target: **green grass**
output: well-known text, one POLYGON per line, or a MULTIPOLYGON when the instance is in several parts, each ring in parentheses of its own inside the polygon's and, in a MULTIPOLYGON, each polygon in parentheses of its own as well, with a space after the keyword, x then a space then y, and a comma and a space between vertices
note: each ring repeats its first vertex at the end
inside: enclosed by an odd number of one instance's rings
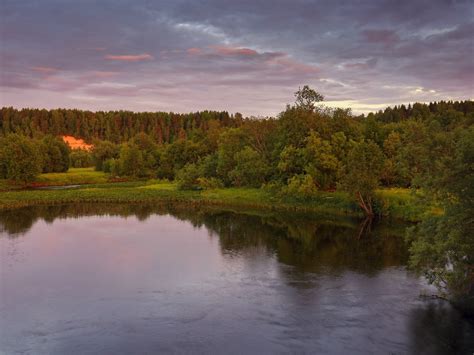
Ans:
POLYGON ((35 182, 37 185, 53 186, 81 184, 95 184, 106 183, 108 180, 108 175, 100 171, 96 171, 92 168, 70 168, 67 172, 61 173, 51 173, 41 174, 35 182))
MULTIPOLYGON (((4 180, 0 180, 0 209, 7 209, 31 205, 83 202, 107 202, 130 203, 168 202, 197 205, 205 205, 274 210, 287 210, 339 215, 362 216, 362 212, 355 202, 344 192, 320 192, 310 199, 305 200, 289 197, 282 197, 269 190, 252 188, 223 188, 199 191, 181 191, 177 189, 176 183, 157 180, 118 182, 111 183, 107 174, 95 171, 91 168, 73 168, 65 173, 54 173, 42 174, 32 186, 82 185, 78 188, 61 190, 37 190, 25 189, 19 190, 4 180)), ((408 189, 392 188, 377 191, 378 208, 383 216, 413 221, 419 220, 426 213, 436 213, 435 209, 427 207, 418 203, 415 194, 408 189)))
POLYGON ((148 181, 146 185, 142 186, 139 186, 140 189, 155 190, 156 190, 177 191, 177 187, 175 183, 165 182, 159 182, 155 180, 151 180, 153 181, 148 181))
POLYGON ((427 214, 440 214, 444 212, 436 206, 426 206, 419 197, 423 197, 420 191, 416 191, 404 188, 388 188, 376 191, 377 198, 379 206, 383 215, 392 216, 396 216, 401 219, 417 221, 427 214))
POLYGON ((75 185, 92 184, 105 184, 111 182, 109 175, 103 172, 94 170, 94 168, 70 168, 67 172, 61 173, 47 173, 39 175, 35 181, 25 184, 16 183, 2 179, 0 179, 0 191, 18 190, 31 187, 75 185))

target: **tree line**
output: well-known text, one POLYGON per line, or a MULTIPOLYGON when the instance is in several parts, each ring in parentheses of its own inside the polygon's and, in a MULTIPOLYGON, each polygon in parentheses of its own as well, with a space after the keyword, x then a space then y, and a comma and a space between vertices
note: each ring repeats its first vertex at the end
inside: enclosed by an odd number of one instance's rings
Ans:
POLYGON ((402 105, 367 115, 355 116, 347 109, 331 109, 323 106, 323 96, 305 85, 295 93, 295 103, 289 106, 275 118, 243 118, 240 114, 230 115, 226 112, 205 111, 190 114, 111 112, 93 112, 74 110, 40 110, 3 108, 0 117, 3 156, 0 177, 25 181, 33 179, 40 172, 65 171, 69 166, 82 167, 94 165, 96 169, 121 177, 170 179, 177 180, 181 189, 201 189, 220 186, 251 187, 264 187, 295 198, 309 199, 320 190, 344 190, 351 194, 365 213, 370 216, 378 213, 373 191, 379 187, 406 187, 419 186, 426 176, 434 172, 441 157, 451 155, 461 135, 474 122, 474 105, 471 101, 402 105), (70 152, 56 136, 68 134, 94 144, 92 152, 77 150, 70 152), (21 145, 22 149, 16 149, 14 145, 21 145))
POLYGON ((15 109, 11 107, 3 107, 0 112, 0 135, 15 133, 27 136, 32 138, 46 134, 59 135, 69 135, 81 138, 88 142, 95 140, 106 140, 116 143, 126 142, 140 132, 146 132, 155 141, 160 144, 170 143, 179 139, 186 139, 190 133, 195 130, 207 131, 211 127, 215 125, 227 127, 238 126, 242 120, 242 115, 238 113, 232 115, 226 112, 206 111, 184 114, 157 112, 149 112, 139 113, 124 111, 95 112, 72 109, 55 109, 51 110, 39 109, 15 109))

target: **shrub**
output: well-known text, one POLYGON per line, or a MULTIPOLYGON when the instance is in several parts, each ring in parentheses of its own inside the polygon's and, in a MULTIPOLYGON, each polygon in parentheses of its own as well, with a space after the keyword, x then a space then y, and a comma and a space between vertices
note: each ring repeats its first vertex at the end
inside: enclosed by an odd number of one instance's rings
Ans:
POLYGON ((234 158, 236 164, 233 170, 228 174, 234 186, 243 186, 260 187, 265 180, 269 170, 268 166, 258 152, 249 147, 246 147, 236 154, 234 158))
POLYGON ((0 178, 4 178, 23 183, 32 181, 41 173, 42 165, 42 160, 40 152, 37 146, 28 138, 24 136, 16 134, 10 134, 5 137, 0 139, 0 178))
POLYGON ((45 135, 41 141, 41 146, 40 146, 42 158, 43 166, 41 171, 45 173, 56 172, 65 172, 69 169, 70 159, 70 149, 68 145, 61 139, 57 137, 50 135, 45 135))
POLYGON ((108 141, 97 141, 94 145, 92 152, 91 152, 95 166, 95 170, 99 171, 103 170, 103 163, 107 160, 113 158, 118 158, 119 154, 119 147, 118 145, 108 141))
POLYGON ((300 174, 295 176, 288 180, 288 185, 282 189, 282 194, 285 195, 302 199, 309 199, 315 196, 318 190, 316 185, 312 176, 308 174, 300 174))
POLYGON ((198 167, 194 163, 190 163, 186 165, 176 173, 176 179, 178 183, 178 189, 183 190, 193 190, 201 188, 198 181, 200 174, 198 167))
POLYGON ((223 188, 224 186, 223 182, 220 180, 216 178, 211 178, 199 177, 197 180, 197 182, 198 186, 204 189, 210 189, 223 188))
POLYGON ((82 168, 89 167, 93 166, 92 154, 85 150, 81 149, 75 149, 73 150, 72 150, 69 156, 70 160, 70 166, 76 168, 82 168))

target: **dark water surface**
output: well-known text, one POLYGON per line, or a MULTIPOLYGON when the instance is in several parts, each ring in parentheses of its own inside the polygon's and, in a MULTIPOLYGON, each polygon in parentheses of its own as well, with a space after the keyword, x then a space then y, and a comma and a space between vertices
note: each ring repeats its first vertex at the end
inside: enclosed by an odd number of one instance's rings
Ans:
POLYGON ((0 213, 0 354, 137 354, 174 353, 234 353, 251 354, 286 353, 353 354, 440 354, 471 353, 474 346, 474 325, 445 302, 421 299, 420 294, 434 292, 421 279, 406 271, 407 251, 403 239, 404 226, 375 225, 370 228, 351 220, 335 220, 288 214, 248 214, 210 210, 187 210, 183 208, 112 205, 74 205, 70 206, 38 207, 0 213))

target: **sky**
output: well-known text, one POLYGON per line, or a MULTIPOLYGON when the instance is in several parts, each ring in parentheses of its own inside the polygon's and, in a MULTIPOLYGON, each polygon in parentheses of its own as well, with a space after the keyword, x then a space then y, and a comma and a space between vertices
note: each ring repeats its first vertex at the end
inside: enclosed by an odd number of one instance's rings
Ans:
POLYGON ((247 116, 270 116, 282 111, 287 103, 293 102, 293 94, 300 86, 308 85, 324 95, 329 106, 350 107, 356 113, 365 113, 396 104, 454 99, 473 99, 474 92, 474 1, 410 0, 343 1, 291 0, 205 0, 92 0, 0 0, 0 106, 48 108, 76 108, 94 110, 113 110, 189 112, 208 109, 242 113, 247 116))

